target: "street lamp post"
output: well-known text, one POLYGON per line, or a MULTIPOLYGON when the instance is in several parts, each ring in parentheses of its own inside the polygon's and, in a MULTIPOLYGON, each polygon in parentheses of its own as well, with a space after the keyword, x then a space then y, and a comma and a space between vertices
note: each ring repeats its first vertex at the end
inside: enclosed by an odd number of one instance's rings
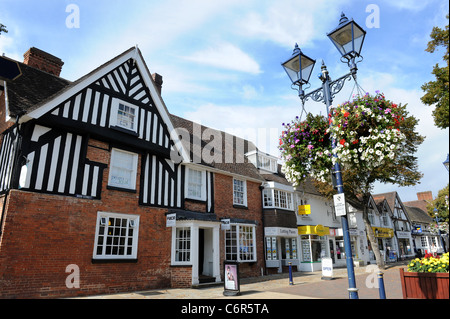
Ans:
MULTIPOLYGON (((332 81, 323 61, 319 78, 322 82, 322 87, 315 90, 307 94, 303 90, 302 86, 308 83, 311 74, 314 67, 315 61, 302 53, 297 43, 292 56, 285 62, 282 65, 294 85, 298 86, 299 96, 303 105, 308 98, 312 98, 315 102, 323 102, 326 106, 328 115, 335 95, 340 92, 344 85, 346 80, 356 79, 357 68, 355 58, 361 58, 360 53, 366 32, 354 21, 349 19, 342 13, 339 25, 331 32, 327 34, 338 50, 341 54, 341 61, 347 63, 351 72, 333 81, 332 81)), ((349 286, 348 290, 350 299, 358 299, 358 291, 356 283, 347 216, 345 214, 341 219, 344 241, 349 286)), ((344 194, 344 189, 342 179, 340 163, 337 160, 333 168, 334 172, 337 191, 340 194, 344 194)), ((336 141, 332 139, 332 148, 334 149, 336 145, 336 141)), ((332 124, 330 120, 330 128, 332 124)))
POLYGON ((443 164, 447 170, 448 172, 449 170, 449 154, 447 154, 447 158, 443 163, 443 164))
POLYGON ((439 223, 438 212, 437 208, 434 208, 433 211, 435 216, 435 220, 437 225, 438 233, 440 241, 440 244, 442 248, 444 251, 445 252, 442 236, 439 226, 439 223))

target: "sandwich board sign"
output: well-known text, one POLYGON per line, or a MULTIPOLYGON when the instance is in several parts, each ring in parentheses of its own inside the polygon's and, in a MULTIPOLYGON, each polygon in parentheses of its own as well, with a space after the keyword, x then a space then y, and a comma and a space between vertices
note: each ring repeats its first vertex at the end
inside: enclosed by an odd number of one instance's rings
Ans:
POLYGON ((345 196, 342 192, 342 194, 337 194, 333 196, 335 209, 336 216, 345 216, 346 214, 346 207, 345 196))

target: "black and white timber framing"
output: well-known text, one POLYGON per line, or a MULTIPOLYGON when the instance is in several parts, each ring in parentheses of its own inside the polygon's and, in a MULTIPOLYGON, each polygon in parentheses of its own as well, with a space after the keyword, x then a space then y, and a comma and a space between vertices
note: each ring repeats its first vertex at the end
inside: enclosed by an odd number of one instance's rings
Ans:
MULTIPOLYGON (((128 51, 102 66, 65 88, 60 93, 29 110, 20 120, 22 140, 20 149, 16 184, 21 189, 39 192, 95 199, 100 199, 104 172, 108 164, 92 161, 87 158, 88 141, 92 138, 109 143, 110 148, 115 147, 139 154, 141 158, 139 200, 140 205, 177 208, 184 208, 184 166, 169 159, 171 152, 179 152, 184 162, 189 161, 182 149, 176 149, 174 141, 178 137, 173 127, 166 109, 152 81, 151 76, 137 48, 128 51), (117 125, 117 113, 119 102, 135 108, 134 129, 126 129, 117 125)), ((11 187, 17 128, 4 132, 0 149, 0 193, 11 187)))

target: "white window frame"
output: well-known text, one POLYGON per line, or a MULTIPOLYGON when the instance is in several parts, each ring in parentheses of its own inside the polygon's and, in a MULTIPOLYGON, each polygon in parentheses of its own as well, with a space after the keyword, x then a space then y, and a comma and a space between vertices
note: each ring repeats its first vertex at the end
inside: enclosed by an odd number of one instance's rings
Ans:
POLYGON ((185 181, 186 179, 185 186, 185 197, 191 199, 203 201, 206 201, 206 171, 192 168, 187 168, 186 172, 185 181), (191 184, 190 180, 193 175, 193 172, 200 173, 201 175, 201 180, 200 191, 201 195, 197 196, 190 194, 190 187, 192 183, 191 184))
POLYGON ((112 148, 111 153, 108 182, 108 186, 125 189, 132 190, 136 190, 137 167, 138 165, 138 154, 130 152, 115 148, 112 148), (131 171, 131 179, 129 185, 125 185, 112 182, 114 175, 114 168, 119 169, 131 171), (122 153, 127 154, 132 156, 132 162, 131 169, 127 168, 123 168, 119 167, 115 161, 117 161, 117 153, 122 153))
POLYGON ((256 227, 254 224, 232 223, 230 225, 230 229, 225 231, 225 258, 228 260, 236 261, 241 263, 246 262, 256 262, 257 260, 256 232, 256 227), (252 250, 253 258, 249 259, 241 259, 242 254, 247 250, 248 252, 249 246, 244 246, 241 239, 241 235, 244 228, 251 228, 252 238, 252 243, 250 246, 252 250), (233 249, 231 248, 235 247, 236 251, 230 254, 236 255, 236 259, 227 259, 227 255, 229 255, 228 249, 233 249), (230 244, 230 239, 228 239, 228 235, 232 233, 230 232, 234 232, 235 237, 233 236, 235 242, 235 246, 230 244))
MULTIPOLYGON (((172 238, 171 261, 171 265, 193 265, 192 254, 193 228, 191 225, 181 225, 172 227, 172 238), (189 238, 183 240, 182 247, 183 248, 179 249, 179 241, 180 237, 178 237, 178 229, 189 230, 189 238), (177 260, 177 252, 179 251, 183 254, 189 254, 189 260, 177 260), (189 248, 187 246, 189 242, 189 248)), ((188 255, 183 255, 186 256, 188 255)))
POLYGON ((283 190, 275 188, 265 188, 263 192, 263 208, 277 208, 286 210, 295 211, 293 193, 283 190), (269 198, 271 201, 271 206, 266 205, 266 201, 267 203, 269 198), (281 204, 284 203, 284 206, 281 204))
POLYGON ((114 98, 113 101, 111 108, 110 125, 112 127, 116 126, 128 131, 132 132, 137 133, 138 129, 139 111, 139 107, 130 103, 114 98), (134 118, 132 122, 133 126, 131 129, 128 125, 124 125, 120 123, 119 114, 119 109, 120 105, 122 105, 129 108, 134 110, 134 118))
POLYGON ((139 231, 139 222, 140 216, 138 215, 123 214, 99 211, 97 215, 95 238, 93 253, 93 259, 101 260, 122 259, 137 259, 139 231), (120 225, 112 225, 111 221, 120 219, 120 225), (123 254, 119 254, 122 247, 124 249, 123 254), (111 252, 108 251, 108 246, 111 246, 111 252), (128 254, 128 249, 131 249, 131 254, 128 254))
POLYGON ((247 184, 246 180, 235 178, 233 178, 233 205, 236 205, 243 206, 247 207, 247 184), (242 184, 243 190, 235 189, 235 185, 236 185, 235 181, 243 183, 242 184), (238 193, 242 193, 242 203, 239 201, 240 197, 236 197, 236 193, 237 195, 238 193))

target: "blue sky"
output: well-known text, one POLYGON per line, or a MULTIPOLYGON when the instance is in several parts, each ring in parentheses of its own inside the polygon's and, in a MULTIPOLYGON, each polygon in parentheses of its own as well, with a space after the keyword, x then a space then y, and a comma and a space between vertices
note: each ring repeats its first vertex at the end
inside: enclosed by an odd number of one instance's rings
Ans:
MULTIPOLYGON (((432 54, 424 52, 433 26, 444 27, 447 22, 445 16, 449 9, 447 1, 437 0, 366 0, 316 1, 296 0, 226 0, 104 1, 70 0, 0 0, 0 22, 8 27, 9 33, 0 35, 0 53, 21 61, 28 48, 34 46, 61 58, 65 62, 61 76, 70 80, 75 80, 129 48, 138 45, 151 72, 162 74, 164 82, 162 94, 170 113, 253 140, 264 151, 278 155, 276 147, 283 122, 288 122, 301 113, 301 104, 280 64, 290 56, 296 41, 304 53, 317 61, 311 80, 311 90, 321 85, 316 75, 320 70, 320 62, 324 60, 333 79, 348 73, 348 66, 340 62, 340 55, 325 34, 337 26, 342 12, 359 23, 368 32, 362 51, 364 59, 358 66, 358 81, 364 90, 373 93, 378 89, 396 103, 408 103, 409 112, 420 119, 418 131, 427 138, 418 151, 419 169, 424 175, 421 183, 414 187, 402 188, 392 185, 376 185, 374 193, 398 191, 403 201, 415 200, 417 192, 432 190, 434 197, 438 191, 447 185, 449 175, 442 164, 449 151, 449 130, 436 129, 431 116, 432 108, 421 104, 422 84, 433 79, 431 69, 437 63, 442 63, 442 49, 432 54), (73 13, 71 5, 76 5, 79 10, 79 27, 69 28, 66 21, 73 13)), ((354 83, 349 81, 335 99, 335 105, 350 99, 354 83)), ((305 106, 306 112, 325 113, 325 104, 308 101, 305 106)))

